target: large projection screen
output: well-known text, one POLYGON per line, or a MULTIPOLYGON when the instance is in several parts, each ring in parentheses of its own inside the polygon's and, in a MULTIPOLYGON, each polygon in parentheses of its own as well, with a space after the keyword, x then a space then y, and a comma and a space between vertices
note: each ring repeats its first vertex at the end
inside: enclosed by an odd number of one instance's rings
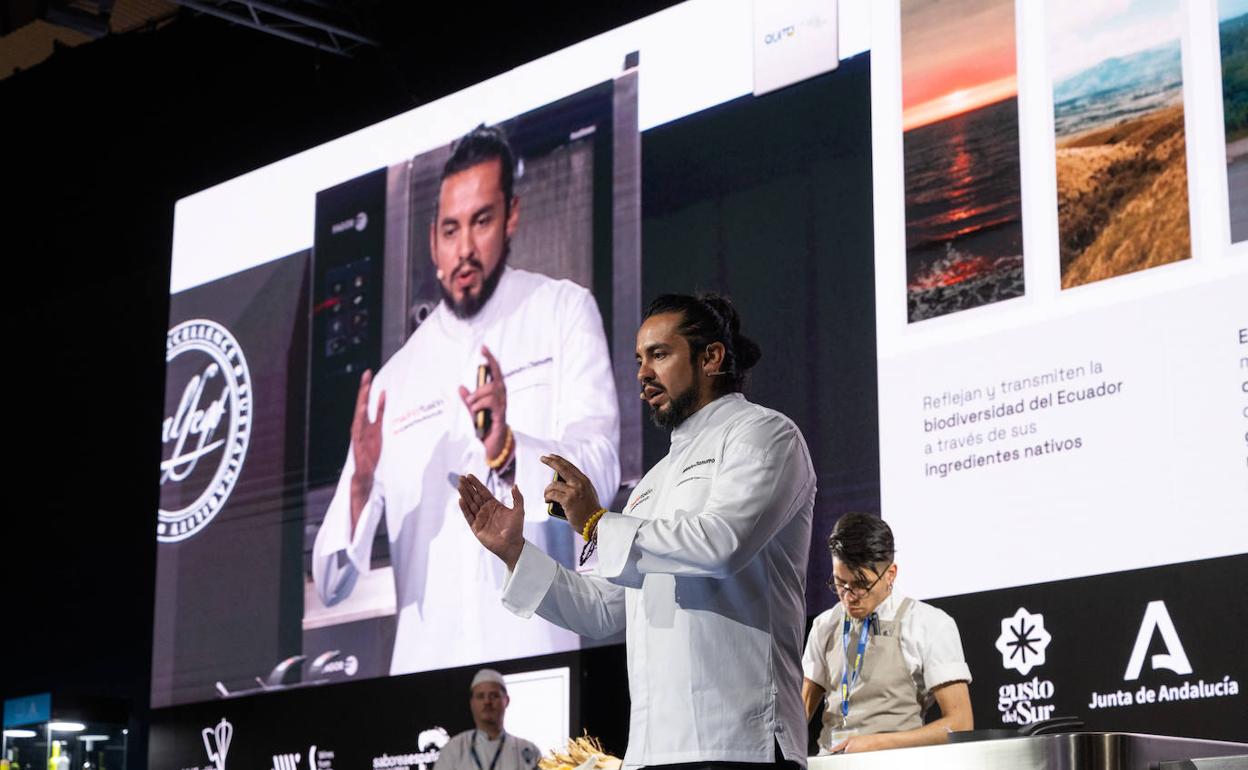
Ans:
MULTIPOLYGON (((795 2, 791 26, 764 0, 695 0, 594 38, 452 95, 178 201, 173 237, 152 695, 156 708, 398 675, 415 687, 433 672, 577 651, 599 643, 505 613, 496 600, 506 575, 453 514, 453 474, 489 470, 455 386, 475 387, 480 353, 461 349, 440 290, 430 237, 452 143, 478 124, 503 128, 518 155, 519 218, 507 263, 547 313, 507 325, 491 340, 515 404, 519 447, 563 439, 556 413, 570 404, 597 403, 578 439, 597 447, 599 496, 618 503, 667 448, 668 436, 646 424, 636 397, 633 336, 647 301, 665 291, 730 293, 764 352, 746 395, 793 417, 809 443, 819 485, 807 588, 808 616, 832 606, 826 534, 845 511, 879 513, 897 533, 900 589, 954 614, 978 684, 971 687, 980 725, 1013 724, 1094 706, 1106 689, 1230 683, 1228 644, 1206 640, 1185 666, 1176 639, 1197 645, 1193 620, 1217 601, 1189 584, 1242 570, 1248 535, 1248 85, 1243 73, 1248 4, 1239 0, 795 2), (380 370, 388 401, 383 445, 420 472, 388 476, 387 497, 354 523, 342 505, 360 375, 380 370), (1082 662, 1020 663, 1001 652, 1011 628, 1050 628, 1052 662, 1091 613, 1106 624, 1108 641, 1082 662), (780 61, 781 43, 834 25, 837 55, 780 61), (563 371, 563 330, 592 354, 563 371), (1079 594, 1103 590, 1100 605, 1079 594)), ((525 535, 572 566, 581 540, 535 507, 525 535)), ((1121 711, 1117 728, 1143 712, 1177 727, 1218 723, 1194 706, 1187 712, 1121 711)), ((544 483, 521 453, 516 476, 530 501, 544 483)))

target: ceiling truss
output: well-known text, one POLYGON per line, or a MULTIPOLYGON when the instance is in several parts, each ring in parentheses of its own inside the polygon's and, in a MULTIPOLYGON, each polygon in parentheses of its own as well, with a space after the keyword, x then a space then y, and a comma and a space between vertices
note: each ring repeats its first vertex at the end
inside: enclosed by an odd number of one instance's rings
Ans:
POLYGON ((379 43, 358 31, 358 24, 347 14, 335 8, 346 4, 334 4, 320 0, 175 0, 177 4, 188 9, 323 51, 346 57, 362 47, 378 47, 379 43))

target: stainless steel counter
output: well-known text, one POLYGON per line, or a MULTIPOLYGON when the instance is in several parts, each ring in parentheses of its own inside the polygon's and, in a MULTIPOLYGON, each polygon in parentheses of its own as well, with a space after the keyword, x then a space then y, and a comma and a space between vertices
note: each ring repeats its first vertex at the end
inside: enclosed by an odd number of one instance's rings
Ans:
POLYGON ((835 756, 816 757, 809 759, 809 770, 892 770, 896 768, 922 768, 926 770, 961 770, 967 768, 987 768, 998 770, 1157 770, 1162 762, 1175 762, 1203 758, 1239 757, 1239 762, 1229 766, 1248 770, 1248 744, 1128 733, 1094 733, 1085 732, 962 743, 835 756))

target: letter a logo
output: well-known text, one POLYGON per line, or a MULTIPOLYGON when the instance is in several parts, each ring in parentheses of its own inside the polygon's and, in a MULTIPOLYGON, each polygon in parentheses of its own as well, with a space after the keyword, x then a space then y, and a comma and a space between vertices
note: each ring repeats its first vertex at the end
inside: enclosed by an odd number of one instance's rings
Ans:
POLYGON ((1163 600, 1150 601, 1147 606, 1124 677, 1124 681, 1131 681, 1139 678, 1149 645, 1156 631, 1160 632, 1167 651, 1151 656, 1152 669, 1167 669, 1181 675, 1192 674, 1192 668, 1163 600))

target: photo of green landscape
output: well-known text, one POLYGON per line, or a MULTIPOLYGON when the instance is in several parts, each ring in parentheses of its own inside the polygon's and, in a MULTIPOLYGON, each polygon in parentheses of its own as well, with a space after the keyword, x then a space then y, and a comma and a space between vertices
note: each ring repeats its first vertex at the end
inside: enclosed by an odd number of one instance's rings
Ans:
POLYGON ((1219 0, 1218 13, 1224 123, 1225 134, 1231 243, 1248 240, 1248 0, 1219 0))
POLYGON ((1180 0, 1137 0, 1127 3, 1104 0, 1063 0, 1049 4, 1048 49, 1053 83, 1061 288, 1065 289, 1191 258, 1191 242, 1180 34, 1183 26, 1180 0))

